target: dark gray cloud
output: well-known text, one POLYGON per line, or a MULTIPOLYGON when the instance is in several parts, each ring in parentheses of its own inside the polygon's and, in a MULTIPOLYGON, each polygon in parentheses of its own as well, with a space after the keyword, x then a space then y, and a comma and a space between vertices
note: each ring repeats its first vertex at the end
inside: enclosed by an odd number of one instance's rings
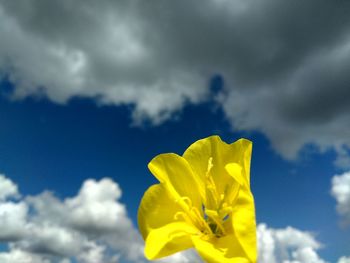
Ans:
POLYGON ((0 73, 7 75, 16 86, 14 97, 20 98, 30 95, 43 95, 58 103, 64 103, 74 96, 92 97, 102 104, 134 104, 133 119, 137 124, 148 118, 156 125, 171 117, 173 112, 180 110, 187 102, 196 103, 206 100, 210 94, 207 83, 214 74, 223 75, 226 91, 218 99, 232 124, 233 129, 261 131, 270 139, 274 148, 286 158, 294 159, 305 144, 314 143, 320 150, 333 149, 339 154, 335 164, 345 167, 350 163, 348 152, 350 144, 350 15, 350 1, 338 0, 279 1, 275 0, 212 0, 199 3, 195 1, 143 1, 139 0, 117 1, 57 1, 31 0, 25 2, 0 0, 0 35, 2 42, 0 48, 0 73))
POLYGON ((350 132, 349 128, 350 118, 350 82, 349 74, 350 64, 350 37, 331 48, 322 49, 310 56, 305 58, 301 64, 282 79, 275 82, 267 82, 257 86, 254 92, 233 90, 227 98, 222 99, 228 114, 236 127, 248 130, 260 130, 268 136, 277 150, 288 158, 294 158, 303 145, 314 142, 323 151, 333 146, 341 158, 346 156, 347 147, 350 143, 350 132))

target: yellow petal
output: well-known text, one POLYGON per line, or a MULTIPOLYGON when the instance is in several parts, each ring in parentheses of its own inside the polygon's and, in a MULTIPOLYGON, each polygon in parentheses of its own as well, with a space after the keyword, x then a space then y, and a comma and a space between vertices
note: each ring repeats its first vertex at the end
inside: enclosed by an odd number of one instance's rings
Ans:
POLYGON ((235 163, 230 163, 225 165, 225 168, 229 175, 240 185, 242 185, 244 182, 244 178, 242 176, 242 168, 239 164, 235 163))
POLYGON ((194 206, 201 210, 201 196, 204 196, 204 183, 196 178, 190 166, 186 160, 182 157, 175 154, 170 153, 166 154, 161 154, 157 156, 150 162, 148 166, 153 175, 163 184, 167 190, 173 197, 177 202, 180 202, 182 197, 188 197, 193 206, 194 206))
POLYGON ((242 187, 239 192, 233 207, 232 216, 232 221, 234 233, 245 252, 251 261, 252 262, 256 262, 257 256, 256 230, 254 201, 253 196, 249 189, 242 187))
POLYGON ((193 244, 191 238, 192 235, 198 234, 198 230, 194 227, 186 223, 182 222, 175 222, 162 227, 157 229, 152 230, 149 234, 145 242, 145 255, 148 260, 158 259, 186 249, 193 247, 193 244))
POLYGON ((225 200, 229 206, 233 206, 238 195, 238 193, 241 187, 243 187, 248 188, 247 184, 242 175, 242 167, 236 163, 230 163, 225 166, 226 170, 231 177, 231 182, 229 179, 228 185, 227 192, 225 192, 225 200))
POLYGON ((211 171, 214 180, 220 192, 224 191, 225 184, 230 176, 226 171, 225 166, 230 163, 236 163, 242 167, 242 174, 249 186, 250 161, 252 146, 252 144, 249 140, 241 139, 231 144, 228 144, 222 141, 219 136, 210 136, 210 137, 196 141, 184 152, 183 156, 191 166, 196 175, 204 182, 208 167, 208 162, 211 157, 213 166, 211 171))
POLYGON ((157 184, 150 187, 145 193, 141 201, 138 211, 138 223, 140 231, 145 240, 151 230, 162 227, 174 221, 174 216, 178 211, 182 211, 178 204, 174 202, 174 200, 169 197, 164 186, 160 184, 157 184))
POLYGON ((206 262, 211 263, 251 263, 247 258, 247 256, 234 235, 229 235, 222 238, 215 238, 206 241, 201 238, 197 236, 192 236, 192 241, 195 247, 199 254, 206 262))
POLYGON ((234 163, 238 163, 242 168, 242 173, 243 177, 247 182, 249 187, 250 185, 250 166, 252 150, 252 142, 246 139, 242 138, 231 144, 230 143, 230 147, 232 152, 232 159, 234 163))

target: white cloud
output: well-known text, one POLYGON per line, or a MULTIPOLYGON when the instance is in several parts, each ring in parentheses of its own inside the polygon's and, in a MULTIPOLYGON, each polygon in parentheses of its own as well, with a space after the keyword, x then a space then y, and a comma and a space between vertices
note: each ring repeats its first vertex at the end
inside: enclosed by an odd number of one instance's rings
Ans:
POLYGON ((327 263, 317 255, 317 251, 322 245, 316 240, 312 234, 290 227, 283 229, 278 229, 268 228, 266 224, 259 224, 257 228, 259 255, 259 263, 327 263))
POLYGON ((338 263, 350 263, 350 257, 341 257, 338 261, 338 263))
POLYGON ((338 212, 343 218, 345 224, 350 224, 350 172, 345 172, 345 173, 341 175, 337 175, 332 178, 332 183, 331 192, 332 196, 336 199, 337 204, 336 208, 338 212))
MULTIPOLYGON (((85 181, 77 195, 73 197, 60 200, 48 191, 39 195, 24 197, 16 202, 4 198, 0 204, 0 240, 10 245, 9 251, 0 253, 0 261, 6 263, 18 262, 29 263, 37 263, 70 262, 69 259, 74 259, 81 263, 98 263, 102 262, 111 263, 119 262, 119 259, 126 259, 132 262, 143 262, 143 243, 140 236, 127 215, 125 206, 118 201, 121 196, 121 191, 118 185, 112 180, 106 178, 99 181, 91 179, 85 181)), ((3 176, 2 180, 4 192, 19 194, 12 190, 18 187, 9 179, 3 176)))
POLYGON ((196 253, 194 249, 188 249, 190 250, 183 251, 167 257, 163 259, 157 260, 156 261, 156 262, 163 263, 200 263, 204 261, 198 256, 197 251, 196 253))
POLYGON ((29 222, 30 226, 29 232, 28 236, 23 239, 17 244, 22 248, 28 251, 39 253, 45 253, 53 255, 62 256, 73 256, 77 254, 82 248, 85 242, 85 238, 81 236, 81 234, 63 226, 52 224, 50 222, 36 223, 29 222))
MULTIPOLYGON (((292 252, 292 255, 293 261, 289 262, 292 263, 305 263, 325 263, 325 261, 321 259, 313 248, 309 247, 305 247, 292 252)), ((286 263, 288 262, 287 260, 286 263)))
MULTIPOLYGON (((117 183, 110 179, 106 178, 97 181, 89 178, 82 185, 76 196, 61 200, 48 191, 38 195, 21 197, 17 202, 5 198, 0 203, 0 241, 9 245, 9 251, 0 252, 0 263, 70 263, 75 260, 80 263, 115 263, 127 261, 140 263, 147 262, 143 255, 143 241, 128 216, 124 205, 119 202, 122 192, 117 183)), ((322 246, 311 233, 290 227, 279 229, 268 228, 266 224, 259 224, 257 229, 259 253, 259 263, 327 263, 316 254, 322 246)), ((195 250, 191 249, 157 261, 165 263, 196 263, 202 262, 195 250)), ((10 189, 17 185, 9 179, 3 176, 2 180, 10 189)), ((350 258, 342 257, 337 263, 347 263, 350 258)), ((333 179, 337 186, 341 179, 333 179)), ((343 193, 344 191, 337 189, 336 193, 343 193)), ((4 192, 10 192, 3 186, 4 192)), ((20 194, 16 191, 11 191, 15 194, 20 194)))
POLYGON ((108 232, 116 228, 116 223, 120 224, 125 222, 120 222, 126 219, 124 216, 126 213, 124 206, 114 201, 121 197, 121 192, 118 186, 110 179, 104 179, 99 182, 92 180, 85 181, 79 193, 76 197, 65 200, 65 204, 69 210, 69 219, 75 227, 83 229, 87 231, 108 232), (104 221, 100 221, 102 217, 104 221))
POLYGON ((42 258, 40 255, 35 255, 31 253, 26 252, 22 250, 16 249, 14 248, 8 252, 4 252, 0 253, 0 262, 9 263, 52 263, 47 259, 42 258))
POLYGON ((10 180, 4 176, 5 175, 0 174, 0 201, 2 201, 10 197, 18 197, 19 193, 18 192, 18 188, 16 184, 15 184, 10 180))
POLYGON ((114 256, 108 259, 107 260, 104 254, 106 249, 106 246, 100 245, 95 244, 97 243, 92 242, 89 244, 89 248, 86 252, 78 254, 77 258, 79 262, 90 263, 104 262, 109 263, 114 263, 119 262, 119 256, 114 256))
MULTIPOLYGON (((117 183, 111 179, 105 178, 98 181, 91 179, 85 181, 76 196, 61 200, 54 196, 51 192, 47 191, 35 196, 25 196, 15 202, 8 199, 12 196, 19 196, 16 184, 2 175, 0 182, 0 187, 6 195, 0 203, 0 242, 8 243, 9 247, 8 251, 0 253, 0 263, 70 263, 72 259, 80 263, 115 263, 124 261, 141 263, 147 261, 143 255, 143 241, 127 215, 125 206, 119 202, 122 192, 117 183)), ((188 250, 158 261, 160 262, 183 263, 190 263, 201 262, 194 250, 188 250)))
MULTIPOLYGON (((70 263, 70 257, 81 263, 113 263, 120 262, 120 259, 127 259, 132 262, 147 262, 143 257, 143 241, 127 216, 125 206, 118 201, 122 193, 117 183, 107 178, 97 181, 90 179, 86 180, 76 196, 60 200, 51 193, 47 191, 35 196, 28 196, 16 202, 5 199, 14 196, 18 196, 17 185, 4 176, 0 176, 0 186, 4 197, 0 203, 0 241, 10 244, 10 251, 0 253, 0 262, 7 263, 50 263, 54 262, 65 263, 70 263), (33 210, 28 214, 29 208, 33 210)), ((194 250, 188 250, 163 259, 158 262, 181 263, 189 263, 202 262, 194 250)))
POLYGON ((26 232, 26 224, 28 208, 24 202, 16 202, 8 200, 7 199, 19 198, 18 186, 9 179, 4 176, 0 174, 0 230, 0 242, 4 240, 7 241, 14 241, 19 239, 23 237, 26 232))
POLYGON ((28 209, 26 204, 22 202, 18 203, 10 202, 0 203, 0 241, 4 240, 7 241, 15 241, 22 238, 26 234, 27 230, 26 231, 27 215, 28 209))

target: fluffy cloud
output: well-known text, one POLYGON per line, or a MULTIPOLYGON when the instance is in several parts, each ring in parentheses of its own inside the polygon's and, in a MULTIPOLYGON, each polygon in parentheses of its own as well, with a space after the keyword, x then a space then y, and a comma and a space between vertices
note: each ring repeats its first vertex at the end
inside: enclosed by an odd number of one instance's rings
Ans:
POLYGON ((25 225, 28 207, 24 202, 15 202, 6 199, 18 198, 19 194, 17 185, 3 175, 0 175, 0 230, 1 228, 0 237, 0 242, 4 240, 9 241, 20 239, 26 232, 25 225))
MULTIPOLYGON (((0 262, 7 263, 69 263, 73 262, 86 263, 100 263, 135 262, 139 263, 147 262, 143 255, 143 241, 127 215, 125 206, 119 202, 122 192, 117 183, 107 177, 98 181, 91 179, 86 180, 83 184, 77 195, 63 200, 59 199, 50 192, 46 191, 36 196, 26 196, 19 198, 18 188, 16 184, 4 176, 0 176, 0 188, 4 197, 0 201, 0 242, 9 244, 9 250, 0 254, 0 262), (17 201, 10 200, 14 196, 18 197, 17 201)), ((194 250, 188 250, 158 261, 164 263, 192 263, 201 262, 194 250)))
POLYGON ((1 228, 0 237, 0 241, 13 241, 17 240, 21 238, 25 235, 26 231, 26 220, 28 209, 26 204, 22 202, 21 203, 5 202, 0 202, 0 230, 1 228))
POLYGON ((290 227, 283 229, 277 229, 269 228, 264 224, 259 224, 257 229, 259 253, 259 263, 327 263, 317 255, 317 251, 322 245, 316 240, 312 234, 290 227))
MULTIPOLYGON (((82 263, 117 262, 121 259, 137 262, 143 261, 143 243, 126 212, 125 206, 118 201, 121 196, 121 191, 118 185, 110 179, 105 178, 99 181, 92 180, 86 180, 76 196, 60 200, 48 191, 36 196, 26 196, 15 202, 8 199, 10 194, 0 202, 0 241, 9 244, 9 251, 0 253, 0 261, 8 263, 14 262, 33 263, 41 262, 46 263, 56 262, 67 263, 74 259, 82 263)), ((13 195, 18 195, 18 192, 10 190, 18 187, 10 180, 3 176, 0 181, 0 188, 13 195)))
POLYGON ((208 84, 213 74, 220 74, 225 79, 225 92, 218 98, 235 130, 257 130, 267 135, 276 150, 286 158, 294 159, 305 144, 314 144, 322 151, 333 148, 338 154, 335 164, 344 168, 350 166, 349 150, 350 144, 349 128, 350 118, 349 108, 350 28, 350 2, 317 0, 287 3, 276 0, 255 1, 251 0, 213 0, 202 2, 199 6, 197 1, 157 1, 147 2, 134 0, 120 1, 103 0, 97 4, 93 1, 55 1, 31 0, 25 2, 0 0, 0 75, 5 76, 15 85, 13 97, 20 98, 31 95, 44 96, 57 103, 66 103, 71 97, 80 96, 95 98, 98 104, 133 105, 133 118, 136 124, 148 119, 157 124, 169 118, 173 112, 180 110, 187 102, 196 103, 205 100, 209 93, 208 84), (317 6, 317 15, 313 14, 317 6))
POLYGON ((343 218, 343 220, 346 225, 350 224, 350 172, 347 172, 341 175, 337 175, 332 178, 332 185, 331 192, 332 196, 336 199, 337 204, 336 208, 338 212, 343 218))
POLYGON ((114 183, 111 179, 102 179, 98 184, 93 180, 89 180, 85 181, 80 191, 76 197, 67 199, 65 203, 69 211, 69 220, 72 225, 79 229, 97 234, 101 234, 112 231, 115 227, 116 222, 118 222, 127 228, 131 226, 127 224, 130 223, 124 215, 126 214, 125 207, 121 204, 114 202, 121 197, 121 191, 118 185, 114 183), (101 222, 101 218, 103 218, 103 222, 101 222))
MULTIPOLYGON (((15 201, 11 200, 11 196, 21 196, 18 192, 9 189, 18 189, 17 185, 3 175, 0 181, 0 188, 9 193, 6 198, 0 201, 0 242, 7 243, 9 247, 8 251, 0 252, 0 262, 9 263, 69 263, 73 262, 90 263, 147 262, 143 255, 143 241, 128 216, 125 207, 119 200, 122 192, 117 183, 107 177, 98 181, 91 179, 86 180, 82 185, 76 196, 61 200, 48 191, 35 196, 24 196, 15 201)), ((282 229, 269 228, 266 224, 259 224, 257 228, 259 255, 259 263, 327 263, 316 254, 321 245, 311 233, 289 227, 282 229)), ((161 263, 198 263, 202 262, 195 250, 188 250, 157 261, 161 263)), ((337 263, 347 263, 350 259, 342 256, 337 263)), ((342 179, 332 180, 338 185, 342 179)), ((334 192, 341 193, 342 189, 334 192)))
POLYGON ((19 194, 17 185, 15 184, 10 180, 4 176, 5 175, 0 174, 0 201, 2 201, 10 197, 17 197, 19 194))

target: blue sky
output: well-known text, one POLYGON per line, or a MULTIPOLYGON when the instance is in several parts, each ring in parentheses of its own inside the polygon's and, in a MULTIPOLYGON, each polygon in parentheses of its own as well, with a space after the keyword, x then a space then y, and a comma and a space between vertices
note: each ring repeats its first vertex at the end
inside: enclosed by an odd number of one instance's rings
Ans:
MULTIPOLYGON (((157 181, 147 169, 148 162, 158 154, 168 152, 180 154, 194 141, 216 134, 229 143, 243 137, 253 141, 251 180, 255 199, 258 228, 260 263, 350 263, 350 95, 349 91, 350 31, 350 1, 328 1, 286 2, 274 0, 248 1, 206 1, 199 6, 195 1, 157 1, 147 4, 136 0, 91 2, 45 1, 31 0, 25 6, 18 1, 0 1, 0 246, 0 262, 19 263, 28 258, 35 263, 82 263, 145 262, 142 252, 143 242, 137 231, 137 210, 144 191, 157 181)), ((191 250, 162 262, 200 262, 191 250)))
MULTIPOLYGON (((66 105, 56 105, 44 99, 29 98, 21 101, 10 101, 3 96, 0 105, 0 117, 2 125, 0 136, 1 157, 0 162, 1 172, 19 185, 20 191, 23 195, 36 195, 45 190, 53 191, 60 198, 74 196, 84 180, 91 178, 99 179, 109 177, 118 182, 123 192, 121 202, 126 204, 128 213, 135 226, 138 205, 145 190, 156 181, 147 169, 148 162, 158 153, 171 152, 181 154, 193 141, 218 133, 225 142, 232 142, 242 137, 252 140, 254 144, 252 163, 252 188, 256 201, 257 220, 275 228, 283 228, 290 226, 315 233, 318 240, 326 246, 318 252, 322 257, 333 262, 349 251, 349 230, 340 228, 338 216, 335 209, 335 200, 330 194, 330 184, 332 176, 339 171, 331 164, 336 155, 330 151, 322 155, 306 151, 298 161, 286 161, 272 149, 270 143, 261 133, 240 133, 232 131, 220 108, 213 101, 194 106, 188 105, 173 119, 159 126, 134 127, 130 123, 130 107, 96 106, 92 100, 75 98, 66 105)), ((3 83, 2 88, 9 84, 3 83)))

